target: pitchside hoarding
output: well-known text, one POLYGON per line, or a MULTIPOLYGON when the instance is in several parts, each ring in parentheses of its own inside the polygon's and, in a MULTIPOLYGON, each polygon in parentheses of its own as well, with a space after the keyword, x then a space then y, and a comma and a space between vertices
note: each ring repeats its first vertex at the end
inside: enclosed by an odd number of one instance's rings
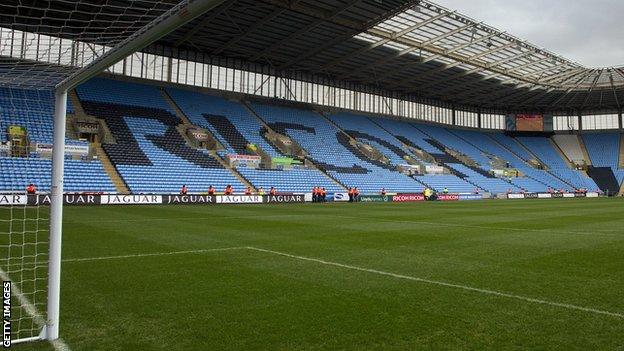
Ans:
POLYGON ((305 202, 305 194, 294 194, 290 195, 273 195, 265 196, 264 199, 266 203, 301 203, 305 202))
MULTIPOLYGON (((15 205, 30 205, 28 206, 46 205, 50 204, 50 194, 35 195, 15 194, 0 194, 0 206, 15 205)), ((101 205, 101 195, 77 194, 65 194, 63 198, 64 205, 101 205)))
MULTIPOLYGON (((386 196, 378 195, 360 195, 360 202, 393 202, 392 197, 385 195, 386 196)), ((348 197, 347 200, 348 202, 348 197)))
MULTIPOLYGON (((215 196, 205 195, 154 195, 150 194, 128 195, 102 194, 64 194, 63 199, 64 204, 69 205, 134 205, 189 204, 207 205, 218 204, 249 204, 272 203, 297 203, 312 202, 311 193, 301 194, 259 195, 219 195, 215 196)), ((50 194, 33 195, 19 194, 0 194, 0 206, 23 205, 33 206, 50 204, 50 194)), ((360 195, 360 202, 420 202, 425 201, 424 195, 420 193, 412 194, 370 195, 360 195)), ((596 198, 600 194, 592 192, 590 193, 540 193, 508 194, 507 199, 529 199, 576 198, 583 197, 596 198)), ((482 194, 438 194, 437 201, 452 201, 479 200, 483 199, 482 194)), ((335 193, 328 197, 328 201, 343 202, 348 201, 348 193, 335 193)))
POLYGON ((27 203, 27 199, 26 195, 6 194, 0 194, 0 205, 8 206, 13 205, 26 205, 27 203))
POLYGON ((397 194, 392 197, 392 202, 416 202, 425 201, 425 196, 422 194, 397 194))
POLYGON ((241 204, 262 203, 262 196, 256 195, 224 195, 222 196, 217 196, 216 203, 223 204, 241 204))
MULTIPOLYGON (((275 203, 302 203, 306 202, 306 194, 261 195, 235 195, 225 196, 219 195, 215 196, 205 195, 117 195, 85 194, 64 194, 63 199, 64 205, 133 205, 188 204, 242 204, 275 203)), ((0 194, 0 206, 23 205, 33 206, 50 204, 50 194, 35 195, 17 194, 0 194)))
POLYGON ((101 195, 101 205, 118 205, 149 204, 161 204, 163 203, 161 195, 101 195))
POLYGON ((483 200, 483 195, 481 194, 459 194, 459 199, 460 201, 475 200, 483 200))
POLYGON ((328 201, 343 202, 348 202, 349 200, 349 194, 347 193, 332 193, 334 194, 329 194, 328 199, 328 201))
POLYGON ((162 204, 215 204, 216 200, 215 196, 205 195, 164 195, 162 204))
POLYGON ((599 194, 595 192, 590 192, 586 193, 535 193, 513 194, 508 194, 507 197, 509 199, 542 199, 565 198, 595 198, 599 197, 599 194))
POLYGON ((440 201, 459 201, 460 199, 460 198, 459 194, 438 194, 437 196, 437 200, 440 201))

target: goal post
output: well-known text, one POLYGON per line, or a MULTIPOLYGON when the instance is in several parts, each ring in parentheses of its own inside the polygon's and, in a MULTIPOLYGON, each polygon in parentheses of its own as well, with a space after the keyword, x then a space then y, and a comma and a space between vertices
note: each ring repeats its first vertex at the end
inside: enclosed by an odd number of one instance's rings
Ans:
POLYGON ((61 259, 63 204, 63 181, 66 117, 67 95, 68 91, 100 73, 126 57, 145 47, 179 27, 221 4, 225 0, 187 0, 180 3, 141 29, 134 35, 129 37, 94 61, 58 84, 55 90, 54 132, 50 213, 50 240, 47 319, 45 333, 45 338, 51 341, 59 338, 60 294, 61 259))
MULTIPOLYGON (((145 11, 126 11, 123 15, 132 16, 137 13, 136 21, 132 18, 117 22, 112 30, 105 29, 100 33, 87 32, 90 22, 84 22, 85 29, 79 34, 72 32, 73 28, 42 26, 33 26, 38 30, 45 28, 43 33, 26 32, 22 28, 34 28, 30 24, 33 14, 19 14, 22 7, 10 5, 14 0, 8 0, 8 4, 0 4, 0 10, 15 11, 13 17, 16 23, 8 28, 0 28, 0 64, 0 70, 6 74, 0 76, 0 87, 27 89, 51 89, 54 93, 52 164, 50 195, 49 230, 47 245, 47 294, 45 303, 28 301, 28 292, 22 291, 14 283, 11 292, 23 310, 31 316, 32 322, 27 336, 22 337, 18 330, 13 334, 17 337, 11 343, 45 340, 53 341, 59 338, 62 234, 66 116, 68 91, 111 67, 115 64, 203 14, 220 5, 225 0, 182 0, 178 2, 159 0, 132 2, 126 6, 146 6, 145 11), (80 65, 76 58, 81 55, 84 61, 87 54, 91 55, 80 65), (140 27, 132 29, 123 26, 138 23, 140 27), (34 332, 35 324, 40 328, 40 333, 34 332), (82 47, 83 53, 76 53, 77 47, 82 47), (99 37, 108 37, 108 43, 104 39, 97 42, 99 37), (101 50, 101 54, 94 50, 94 44, 101 50), (16 32, 21 38, 14 41, 16 32), (47 53, 39 51, 47 46, 47 53), (71 43, 70 47, 65 46, 67 41, 71 43), (32 72, 26 72, 32 66, 32 72)), ((7 248, 7 259, 0 257, 0 264, 11 264, 11 235, 19 235, 12 227, 13 218, 6 220, 8 245, 0 241, 0 248, 7 248)), ((55 12, 33 5, 27 9, 45 16, 56 13, 71 19, 72 9, 55 12)), ((10 280, 13 271, 0 266, 1 280, 10 280)), ((98 8, 94 16, 102 15, 102 9, 98 8)), ((85 6, 93 6, 92 2, 84 0, 85 6)), ((83 0, 78 0, 75 6, 83 5, 83 0)), ((48 18, 55 21, 62 18, 48 18)))
POLYGON ((46 340, 56 340, 59 336, 60 292, 61 261, 63 196, 64 160, 66 121, 67 90, 58 90, 55 92, 53 141, 51 185, 50 190, 50 223, 48 285, 47 317, 45 335, 46 340))

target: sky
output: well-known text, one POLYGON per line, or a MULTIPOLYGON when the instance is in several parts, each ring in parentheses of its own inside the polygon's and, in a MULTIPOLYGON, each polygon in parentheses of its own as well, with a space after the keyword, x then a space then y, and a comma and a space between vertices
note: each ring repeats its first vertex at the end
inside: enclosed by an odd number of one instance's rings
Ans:
POLYGON ((500 30, 505 31, 523 40, 527 40, 538 47, 544 48, 587 67, 624 66, 624 0, 433 0, 433 2, 452 10, 456 10, 478 21, 482 21, 500 30))

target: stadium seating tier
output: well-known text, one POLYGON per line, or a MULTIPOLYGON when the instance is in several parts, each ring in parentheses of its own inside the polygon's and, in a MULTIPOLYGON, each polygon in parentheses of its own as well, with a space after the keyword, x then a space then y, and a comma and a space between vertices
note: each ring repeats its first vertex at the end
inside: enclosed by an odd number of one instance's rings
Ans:
MULTIPOLYGON (((216 155, 189 146, 176 128, 183 123, 158 86, 96 78, 78 87, 76 91, 86 113, 103 119, 117 142, 102 146, 110 160, 132 192, 178 192, 183 183, 193 192, 203 192, 211 184, 219 189, 230 183, 242 191, 244 185, 232 170, 224 168, 219 158, 231 153, 250 154, 248 144, 254 144, 270 157, 285 156, 264 137, 267 127, 290 137, 308 152, 307 158, 323 170, 297 168, 289 170, 270 170, 239 167, 237 173, 257 188, 277 187, 281 192, 308 192, 312 186, 322 186, 333 192, 356 186, 364 193, 378 193, 382 187, 391 192, 420 192, 427 186, 439 191, 445 188, 452 192, 486 191, 493 193, 529 191, 540 192, 555 188, 570 191, 581 188, 597 189, 596 183, 583 172, 573 169, 557 150, 553 140, 541 137, 512 137, 499 133, 457 129, 350 113, 321 114, 313 111, 264 103, 250 103, 248 108, 244 103, 217 96, 175 88, 164 89, 193 125, 209 130, 225 148, 216 155), (438 164, 446 167, 448 172, 439 175, 429 174, 411 177, 399 172, 396 167, 406 163, 410 158, 424 165, 438 164), (519 171, 522 176, 504 179, 492 175, 493 165, 501 162, 519 171), (373 146, 389 161, 372 160, 353 144, 353 140, 373 146), (413 147, 429 154, 435 161, 420 159, 413 147), (529 165, 528 160, 540 160, 546 167, 546 171, 529 165)), ((19 125, 27 129, 31 143, 52 143, 53 95, 47 91, 0 88, 0 141, 7 141, 8 125, 19 125)), ((22 190, 27 182, 36 182, 43 191, 49 186, 49 160, 30 158, 24 159, 3 157, 0 161, 3 170, 0 182, 0 190, 22 190)), ((582 136, 594 167, 610 167, 620 184, 624 181, 624 170, 619 168, 620 133, 595 133, 582 136)), ((67 191, 115 191, 114 187, 98 161, 87 162, 67 161, 67 191), (87 175, 82 182, 79 174, 87 175)), ((86 145, 85 141, 68 140, 69 144, 86 145)), ((68 102, 68 112, 74 112, 74 107, 68 102)), ((582 158, 577 150, 574 157, 582 158)))

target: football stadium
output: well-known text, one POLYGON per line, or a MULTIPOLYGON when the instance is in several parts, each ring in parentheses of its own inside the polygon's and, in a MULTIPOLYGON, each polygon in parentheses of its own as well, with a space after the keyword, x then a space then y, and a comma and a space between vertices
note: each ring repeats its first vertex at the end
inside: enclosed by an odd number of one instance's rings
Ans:
POLYGON ((3 282, 3 347, 22 350, 624 350, 624 130, 621 105, 624 101, 624 66, 596 67, 584 65, 482 21, 478 16, 424 0, 5 0, 0 3, 0 276, 3 282))

